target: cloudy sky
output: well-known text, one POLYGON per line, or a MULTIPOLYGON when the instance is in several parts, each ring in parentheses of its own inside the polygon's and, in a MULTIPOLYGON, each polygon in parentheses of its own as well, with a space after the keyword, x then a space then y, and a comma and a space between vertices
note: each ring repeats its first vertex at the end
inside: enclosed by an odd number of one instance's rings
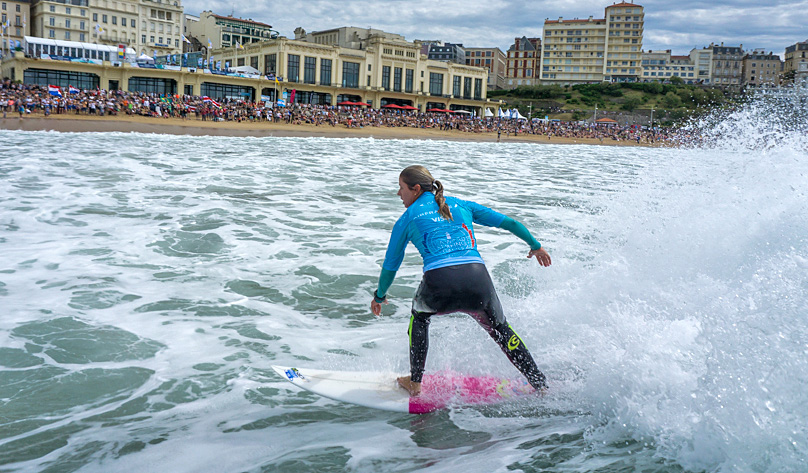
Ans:
MULTIPOLYGON (((426 39, 461 43, 468 47, 498 47, 505 52, 516 36, 541 37, 544 19, 604 17, 604 8, 616 0, 307 0, 303 1, 253 0, 246 2, 231 0, 183 0, 185 12, 196 16, 204 10, 268 23, 283 35, 291 38, 295 28, 299 26, 310 32, 344 26, 370 27, 405 36, 407 40, 426 39)), ((805 20, 808 9, 808 0, 648 0, 639 2, 645 9, 644 50, 671 49, 673 54, 686 55, 694 48, 702 48, 713 42, 736 46, 742 44, 745 50, 760 48, 783 55, 785 47, 808 39, 808 24, 805 20)))

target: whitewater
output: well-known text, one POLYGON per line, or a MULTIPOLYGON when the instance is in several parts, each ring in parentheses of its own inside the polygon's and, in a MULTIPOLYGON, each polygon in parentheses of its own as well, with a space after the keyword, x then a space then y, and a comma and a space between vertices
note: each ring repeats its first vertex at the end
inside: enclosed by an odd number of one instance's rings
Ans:
MULTIPOLYGON (((804 93, 757 100, 699 123, 700 140, 675 148, 658 148, 356 139, 195 137, 114 133, 0 132, 0 470, 11 472, 207 472, 364 471, 751 472, 796 472, 808 469, 808 144, 804 93), (425 164, 451 195, 485 204, 524 223, 553 256, 553 266, 544 269, 526 257, 528 246, 505 231, 477 226, 476 237, 507 314, 551 383, 548 395, 483 407, 457 407, 421 416, 383 412, 335 402, 295 388, 271 371, 270 364, 408 373, 407 328, 411 298, 421 277, 421 257, 410 247, 380 319, 368 310, 392 226, 404 209, 396 195, 399 171, 410 164, 425 164)), ((427 370, 516 377, 520 375, 472 318, 458 314, 433 319, 427 370)))

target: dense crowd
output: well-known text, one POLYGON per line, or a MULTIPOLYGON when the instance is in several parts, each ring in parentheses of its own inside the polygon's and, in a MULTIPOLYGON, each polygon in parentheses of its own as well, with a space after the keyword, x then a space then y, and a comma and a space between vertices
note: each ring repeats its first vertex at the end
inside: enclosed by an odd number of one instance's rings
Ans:
POLYGON ((525 135, 538 135, 547 137, 580 138, 647 143, 667 141, 671 132, 667 129, 578 122, 513 120, 491 117, 481 118, 466 114, 378 109, 361 106, 340 106, 301 104, 272 108, 261 102, 248 102, 240 100, 226 100, 218 102, 207 97, 183 95, 165 95, 135 92, 95 90, 61 89, 60 95, 52 95, 47 87, 16 84, 5 81, 0 84, 0 107, 4 118, 15 113, 22 117, 29 114, 71 114, 104 116, 113 115, 137 115, 158 118, 177 118, 189 120, 251 122, 268 122, 354 128, 377 127, 404 127, 427 128, 468 133, 496 133, 498 138, 525 135))

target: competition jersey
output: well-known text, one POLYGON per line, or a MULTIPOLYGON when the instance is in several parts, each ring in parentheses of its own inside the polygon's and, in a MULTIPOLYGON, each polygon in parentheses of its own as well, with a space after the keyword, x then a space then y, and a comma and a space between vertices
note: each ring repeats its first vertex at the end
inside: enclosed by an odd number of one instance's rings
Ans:
POLYGON ((440 214, 432 192, 424 192, 403 214, 396 223, 393 229, 383 265, 386 270, 397 271, 403 260, 407 243, 412 242, 421 254, 424 264, 424 271, 448 266, 472 263, 484 263, 477 249, 472 223, 498 228, 506 216, 474 202, 466 201, 452 197, 446 197, 446 203, 450 209, 453 220, 446 220, 440 214))

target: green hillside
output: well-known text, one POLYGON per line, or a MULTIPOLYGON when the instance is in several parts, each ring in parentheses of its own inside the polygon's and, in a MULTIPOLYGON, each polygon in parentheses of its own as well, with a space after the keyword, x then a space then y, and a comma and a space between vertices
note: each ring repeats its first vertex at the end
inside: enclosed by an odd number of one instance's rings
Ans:
POLYGON ((510 90, 489 91, 488 96, 491 100, 504 100, 506 108, 517 108, 522 115, 543 118, 547 116, 552 119, 571 120, 582 120, 592 118, 596 109, 599 114, 603 112, 617 112, 642 116, 649 116, 654 109, 655 124, 670 125, 682 120, 718 107, 728 106, 740 100, 740 95, 736 92, 725 91, 721 89, 675 83, 665 84, 655 83, 606 83, 584 84, 569 86, 550 85, 544 86, 523 86, 510 90))

